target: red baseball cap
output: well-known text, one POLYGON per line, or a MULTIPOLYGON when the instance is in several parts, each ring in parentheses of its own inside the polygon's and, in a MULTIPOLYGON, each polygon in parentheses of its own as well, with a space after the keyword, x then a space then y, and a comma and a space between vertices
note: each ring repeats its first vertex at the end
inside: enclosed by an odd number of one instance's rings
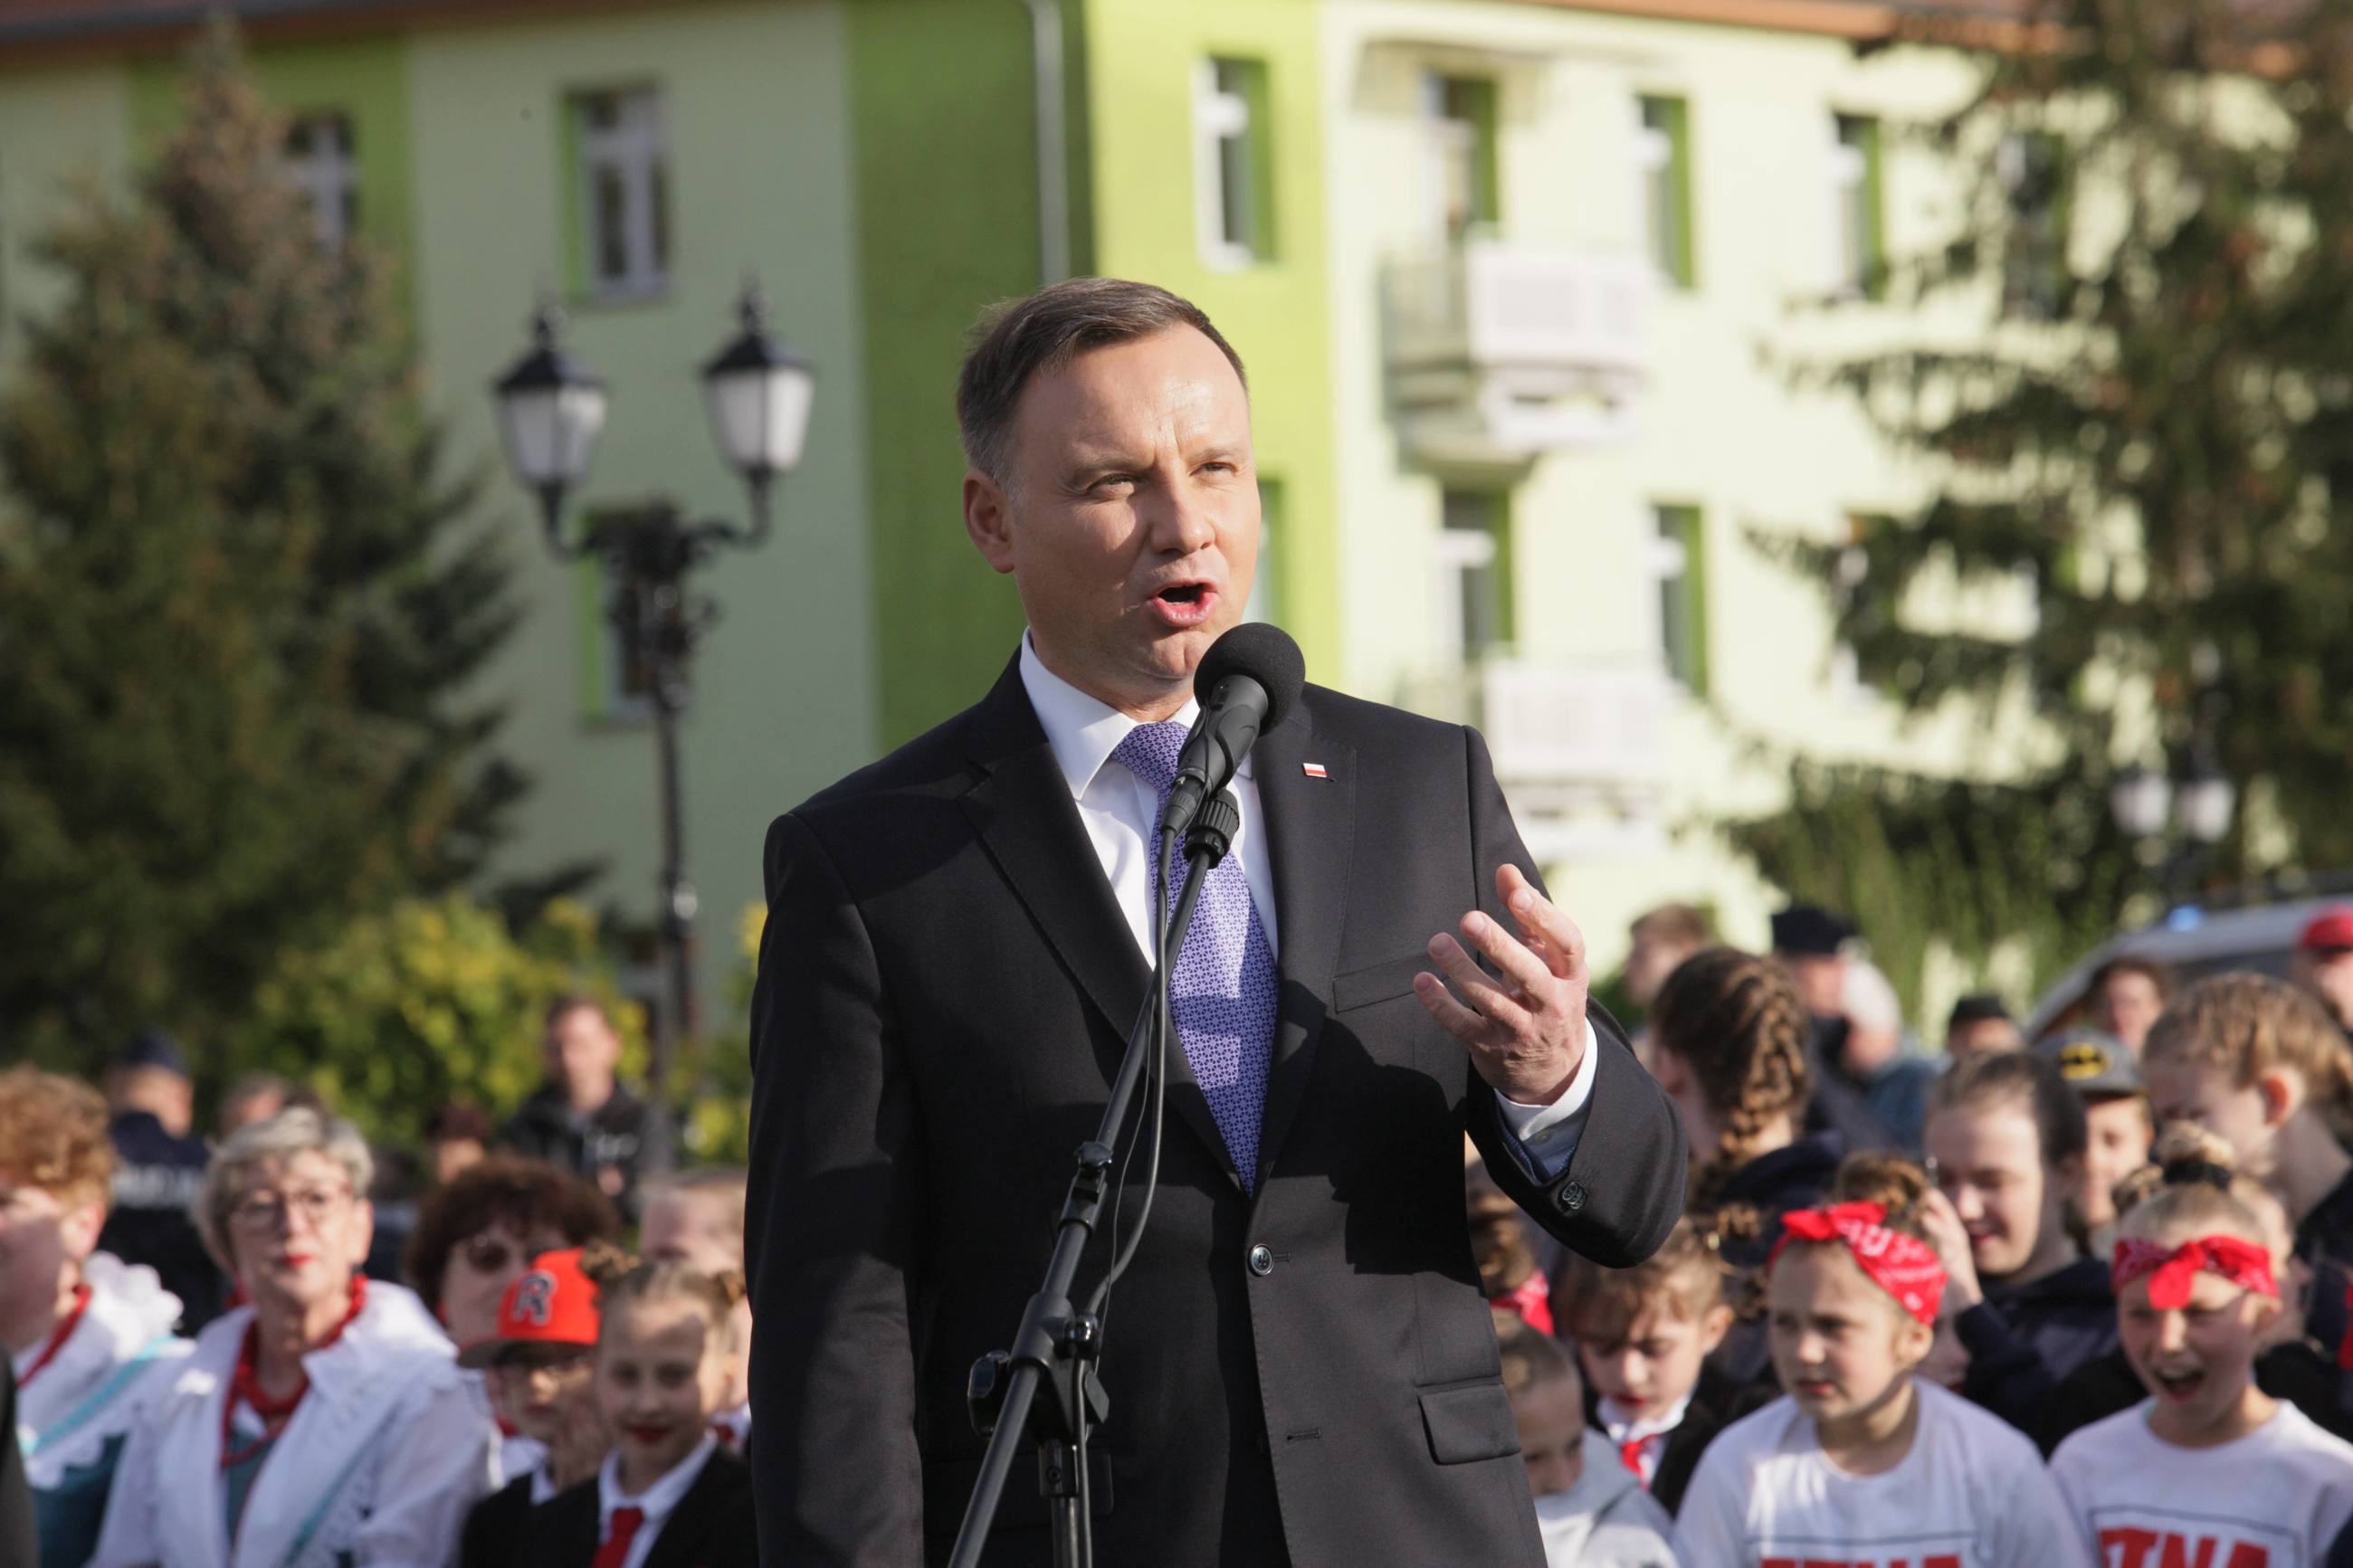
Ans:
POLYGON ((2304 928, 2297 943, 2299 950, 2308 952, 2330 952, 2353 950, 2353 906, 2332 904, 2316 912, 2304 928))
POLYGON ((531 1343, 593 1347, 597 1342, 600 1320, 597 1286, 581 1272, 582 1248, 542 1253, 502 1293, 493 1334, 463 1349, 458 1359, 462 1367, 480 1368, 493 1364, 509 1347, 531 1343))

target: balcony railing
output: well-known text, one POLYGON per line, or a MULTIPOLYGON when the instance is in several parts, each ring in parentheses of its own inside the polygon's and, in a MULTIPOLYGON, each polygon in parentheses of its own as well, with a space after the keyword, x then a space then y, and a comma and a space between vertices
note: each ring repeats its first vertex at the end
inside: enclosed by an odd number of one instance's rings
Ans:
POLYGON ((1636 853, 1662 843, 1669 749, 1670 684, 1661 671, 1646 668, 1596 667, 1492 657, 1468 668, 1417 679, 1407 690, 1408 704, 1430 715, 1472 725, 1482 731, 1524 837, 1539 859, 1636 853))
POLYGON ((1548 451, 1621 439, 1631 433, 1633 405, 1650 369, 1646 321, 1653 276, 1648 263, 1632 255, 1534 249, 1501 240, 1472 239, 1436 254, 1395 260, 1386 277, 1386 317, 1392 402, 1409 452, 1428 461, 1520 462, 1548 451))

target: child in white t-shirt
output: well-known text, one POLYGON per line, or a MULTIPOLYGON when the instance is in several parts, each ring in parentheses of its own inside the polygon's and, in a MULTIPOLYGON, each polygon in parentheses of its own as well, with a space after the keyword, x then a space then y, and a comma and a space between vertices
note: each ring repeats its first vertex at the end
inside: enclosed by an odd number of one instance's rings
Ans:
POLYGON ((1852 1159, 1841 1173, 1841 1192, 1878 1191, 1896 1202, 1852 1201, 1786 1215, 1767 1279, 1767 1335, 1775 1370, 1788 1394, 1726 1428, 1705 1452, 1677 1519, 1677 1547, 1685 1563, 1715 1568, 1791 1568, 1825 1563, 1853 1568, 2076 1568, 2085 1561, 2059 1496, 2031 1442, 1999 1418, 1913 1375, 1930 1349, 1946 1275, 1916 1217, 1928 1188, 1924 1172, 1889 1155, 1852 1159))
POLYGON ((2059 1447, 2051 1468, 2085 1540, 2103 1562, 2211 1564, 2211 1568, 2316 1568, 2353 1513, 2353 1447, 2256 1386, 2253 1366, 2266 1329, 2281 1310, 2274 1247, 2255 1210, 2217 1181, 2168 1184, 2126 1215, 2111 1263, 2124 1352, 2152 1398, 2074 1433, 2059 1447))

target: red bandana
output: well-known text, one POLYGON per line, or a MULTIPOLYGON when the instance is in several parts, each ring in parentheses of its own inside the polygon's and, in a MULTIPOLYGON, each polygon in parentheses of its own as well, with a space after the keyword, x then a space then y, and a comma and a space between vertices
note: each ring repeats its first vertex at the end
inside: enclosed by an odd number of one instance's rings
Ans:
POLYGON ((1548 1334, 1555 1333, 1555 1320, 1549 1302, 1549 1285, 1546 1277, 1540 1271, 1535 1271, 1520 1286, 1491 1299, 1490 1307, 1511 1310, 1532 1327, 1548 1334))
POLYGON ((1791 1211, 1782 1216, 1783 1232, 1767 1259, 1768 1269, 1791 1241, 1841 1241, 1865 1275, 1889 1293, 1909 1315, 1924 1324, 1934 1325, 1947 1282, 1947 1271, 1932 1247, 1917 1238, 1884 1226, 1885 1208, 1875 1203, 1860 1202, 1791 1211))
POLYGON ((2192 1239, 2174 1248, 2139 1238, 2119 1239, 2115 1245, 2112 1265, 2112 1289, 2119 1297, 2127 1286, 2144 1278, 2149 1279, 2148 1300, 2158 1310, 2179 1310, 2188 1304, 2195 1275, 2201 1271, 2211 1272, 2247 1290, 2275 1299, 2279 1296, 2268 1249, 2232 1235, 2211 1235, 2192 1239))

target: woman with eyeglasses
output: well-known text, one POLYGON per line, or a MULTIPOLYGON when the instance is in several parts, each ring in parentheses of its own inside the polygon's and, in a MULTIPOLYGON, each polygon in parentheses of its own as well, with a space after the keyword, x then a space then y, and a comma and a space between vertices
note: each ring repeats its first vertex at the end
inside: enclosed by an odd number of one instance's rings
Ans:
MULTIPOLYGON (((539 1255, 617 1238, 621 1223, 612 1202, 586 1180, 537 1160, 502 1154, 485 1157, 433 1191, 423 1202, 405 1255, 405 1275, 461 1351, 495 1336, 501 1296, 539 1255)), ((483 1422, 499 1432, 498 1479, 501 1486, 534 1471, 545 1450, 498 1409, 480 1372, 464 1374, 483 1422)))
POLYGON ((240 1130, 220 1148, 207 1172, 196 1215, 201 1234, 246 1302, 206 1326, 172 1386, 126 1447, 95 1563, 106 1568, 430 1568, 452 1558, 467 1510, 492 1484, 492 1436, 456 1364, 454 1348, 414 1292, 361 1274, 373 1233, 368 1146, 351 1124, 297 1109, 240 1130))

